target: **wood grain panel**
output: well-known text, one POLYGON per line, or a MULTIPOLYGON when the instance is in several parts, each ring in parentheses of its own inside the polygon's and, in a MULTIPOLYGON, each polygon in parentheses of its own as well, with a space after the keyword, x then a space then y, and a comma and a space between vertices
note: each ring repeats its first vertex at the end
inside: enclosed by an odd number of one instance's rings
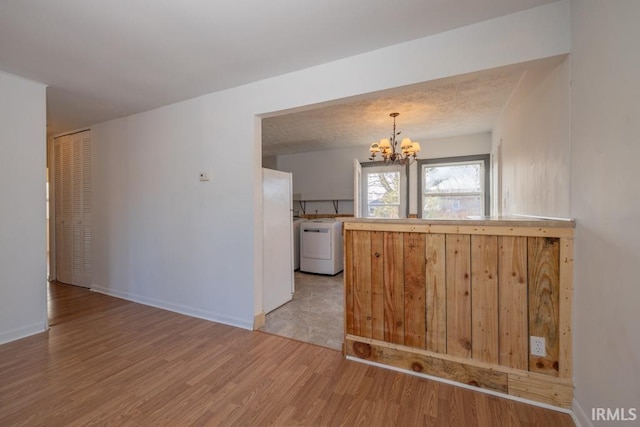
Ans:
POLYGON ((560 284, 559 307, 559 375, 561 378, 573 379, 572 360, 573 340, 572 340, 573 284, 573 238, 560 238, 560 284))
POLYGON ((381 222, 363 222, 367 220, 357 220, 357 222, 347 221, 343 224, 346 230, 402 232, 417 232, 431 234, 458 234, 520 236, 555 237, 573 237, 575 224, 571 221, 556 221, 557 227, 550 225, 553 221, 544 220, 545 227, 538 226, 542 221, 518 221, 516 226, 513 221, 490 221, 494 223, 502 223, 510 225, 465 225, 474 221, 464 221, 464 226, 461 221, 451 220, 435 220, 434 222, 409 220, 398 220, 400 221, 409 221, 405 223, 388 220, 381 222))
POLYGON ((404 233, 404 292, 405 310, 404 314, 405 320, 405 335, 404 344, 408 346, 420 348, 424 349, 426 342, 426 302, 425 277, 426 273, 425 254, 425 235, 421 233, 404 233))
POLYGON ((471 311, 470 264, 470 235, 446 235, 446 251, 447 323, 447 354, 469 358, 471 354, 471 311))
POLYGON ((353 326, 354 334, 360 336, 371 337, 371 239, 370 232, 358 232, 353 234, 353 292, 354 296, 353 313, 353 326))
POLYGON ((344 289, 345 307, 345 328, 346 334, 353 334, 353 276, 353 270, 351 266, 353 265, 353 254, 352 245, 353 233, 357 232, 345 229, 344 234, 344 261, 345 265, 344 276, 344 283, 345 291, 344 289))
POLYGON ((498 319, 498 244, 496 236, 476 236, 471 236, 471 259, 472 271, 471 276, 472 298, 472 358, 481 361, 498 364, 499 360, 498 319))
POLYGON ((443 354, 447 352, 446 343, 446 308, 445 239, 445 234, 433 234, 425 236, 426 244, 426 328, 426 347, 428 350, 443 354))
POLYGON ((554 382, 551 377, 547 380, 536 378, 526 375, 510 374, 508 380, 508 393, 511 395, 544 403, 565 408, 571 408, 573 401, 573 387, 570 382, 566 383, 554 382))
POLYGON ((569 237, 545 237, 475 234, 432 234, 430 230, 419 232, 414 231, 358 231, 367 238, 361 242, 352 235, 351 250, 345 242, 345 260, 351 253, 351 264, 346 265, 345 296, 348 301, 350 285, 353 293, 353 331, 347 338, 381 346, 411 357, 399 362, 386 355, 382 363, 420 371, 426 369, 434 370, 434 374, 448 379, 451 373, 436 372, 440 368, 453 369, 449 362, 468 367, 493 370, 514 377, 514 390, 517 395, 562 406, 570 394, 572 371, 572 329, 571 316, 573 256, 573 239, 569 237), (541 336, 546 340, 546 357, 530 356, 529 336, 541 336), (446 361, 445 365, 427 366, 411 358, 413 353, 446 361), (362 254, 366 261, 356 261, 356 253, 362 254))
POLYGON ((384 249, 384 232, 371 232, 371 284, 372 326, 372 338, 382 340, 384 340, 384 249))
POLYGON ((559 256, 560 247, 558 238, 535 238, 529 237, 528 242, 529 317, 529 336, 544 337, 546 345, 546 357, 529 355, 529 371, 544 373, 557 376, 559 369, 558 359, 559 351, 559 256))
POLYGON ((404 269, 403 244, 404 242, 402 233, 389 232, 385 232, 383 237, 384 243, 384 317, 385 341, 400 344, 404 344, 404 269))
POLYGON ((364 342, 346 339, 347 355, 366 360, 393 366, 427 375, 431 375, 474 386, 506 393, 508 389, 508 379, 506 373, 496 371, 490 368, 472 366, 461 362, 433 356, 417 352, 412 352, 408 349, 400 349, 380 343, 364 342))
POLYGON ((524 370, 528 370, 528 321, 527 298, 527 237, 500 236, 498 240, 499 250, 498 270, 499 284, 499 361, 501 365, 524 370))

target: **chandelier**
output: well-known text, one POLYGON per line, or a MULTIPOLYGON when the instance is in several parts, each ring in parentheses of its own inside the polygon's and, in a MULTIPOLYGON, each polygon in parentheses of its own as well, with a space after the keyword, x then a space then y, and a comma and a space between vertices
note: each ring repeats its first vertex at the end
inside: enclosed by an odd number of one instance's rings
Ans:
POLYGON ((410 138, 406 137, 401 140, 399 150, 398 149, 398 142, 396 137, 402 133, 396 130, 396 118, 400 114, 395 112, 390 114, 390 117, 393 117, 393 131, 390 138, 385 138, 371 144, 370 149, 371 156, 369 160, 375 161, 379 152, 382 161, 386 164, 398 163, 402 165, 408 165, 414 162, 417 158, 417 154, 420 150, 420 144, 417 142, 413 142, 410 138))

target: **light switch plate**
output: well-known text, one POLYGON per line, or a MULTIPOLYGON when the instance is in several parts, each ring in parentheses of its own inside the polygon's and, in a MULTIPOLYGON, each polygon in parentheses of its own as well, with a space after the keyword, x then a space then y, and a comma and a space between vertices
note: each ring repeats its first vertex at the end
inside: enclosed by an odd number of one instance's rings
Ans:
POLYGON ((206 172, 201 172, 199 175, 199 177, 200 181, 205 182, 210 180, 209 174, 206 172))

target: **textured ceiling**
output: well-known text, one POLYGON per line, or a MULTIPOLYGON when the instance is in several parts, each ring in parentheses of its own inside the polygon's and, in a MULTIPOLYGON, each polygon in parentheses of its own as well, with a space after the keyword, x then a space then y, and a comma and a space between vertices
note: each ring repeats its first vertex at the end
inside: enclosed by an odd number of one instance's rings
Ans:
POLYGON ((398 130, 402 132, 401 136, 420 142, 428 139, 478 133, 491 131, 497 118, 524 71, 524 67, 508 67, 439 80, 396 90, 390 93, 380 94, 368 99, 262 119, 263 155, 270 156, 369 144, 391 135, 393 119, 388 115, 393 112, 401 113, 396 120, 398 130))
POLYGON ((147 110, 204 94, 434 34, 552 2, 548 0, 263 0, 224 1, 220 0, 164 0, 142 1, 120 0, 1 0, 0 5, 0 70, 50 85, 48 91, 48 133, 52 134, 147 110))
POLYGON ((384 138, 389 138, 392 132, 393 119, 388 115, 393 112, 401 113, 396 119, 397 129, 402 132, 401 137, 410 137, 413 141, 422 142, 431 139, 489 132, 493 130, 496 120, 519 83, 524 73, 534 73, 542 76, 547 74, 565 59, 564 55, 501 67, 371 94, 365 98, 338 100, 331 105, 314 108, 307 107, 302 111, 289 113, 262 119, 263 157, 366 145, 384 138))

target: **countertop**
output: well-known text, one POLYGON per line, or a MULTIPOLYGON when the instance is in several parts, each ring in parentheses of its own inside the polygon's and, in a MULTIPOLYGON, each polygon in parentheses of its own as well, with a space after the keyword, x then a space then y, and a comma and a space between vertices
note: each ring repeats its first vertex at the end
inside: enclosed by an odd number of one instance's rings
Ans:
POLYGON ((352 223, 375 223, 390 224, 413 225, 447 225, 470 226, 506 226, 529 227, 558 228, 575 228, 575 220, 550 219, 524 216, 502 216, 500 217, 470 217, 467 219, 457 219, 453 220, 449 219, 385 219, 344 217, 335 219, 345 222, 352 223))

